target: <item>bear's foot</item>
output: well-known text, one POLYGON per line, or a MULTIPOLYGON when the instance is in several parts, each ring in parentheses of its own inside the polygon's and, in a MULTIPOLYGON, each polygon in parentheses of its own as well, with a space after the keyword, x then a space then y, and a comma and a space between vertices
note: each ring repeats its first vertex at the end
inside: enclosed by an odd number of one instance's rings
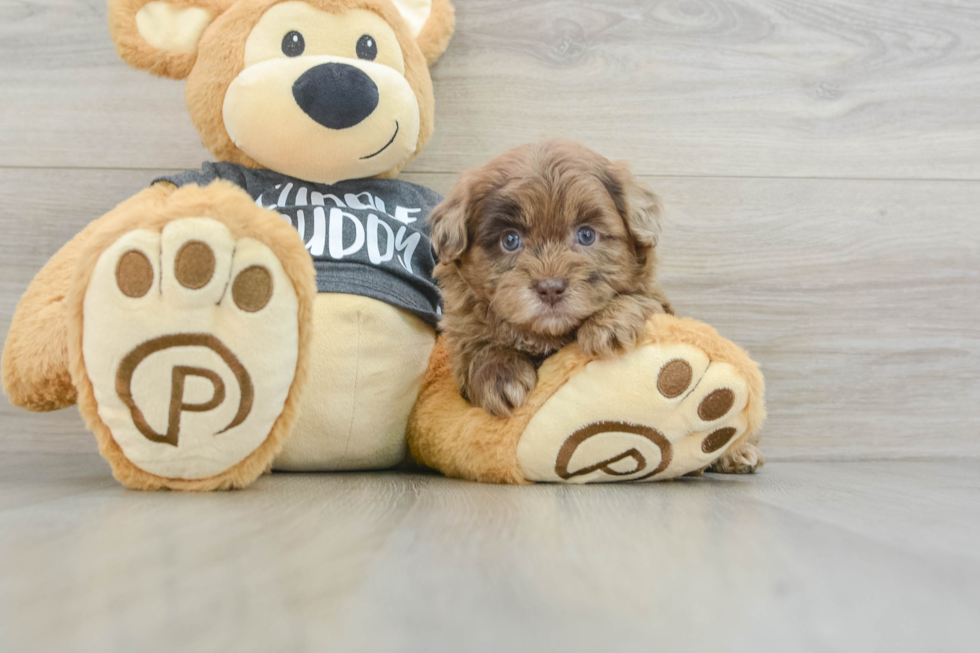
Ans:
POLYGON ((746 410, 751 392, 744 373, 730 363, 711 359, 704 350, 690 343, 647 344, 617 359, 592 361, 556 391, 530 420, 517 447, 518 462, 527 480, 572 483, 661 480, 686 475, 707 468, 735 445, 757 447, 744 442, 750 420, 746 410))
POLYGON ((300 241, 281 220, 253 205, 239 205, 247 217, 232 220, 208 217, 175 218, 154 227, 124 232, 98 255, 84 291, 79 331, 82 368, 73 370, 80 388, 80 408, 100 440, 100 447, 121 483, 137 488, 209 489, 244 486, 268 468, 292 422, 305 327, 300 322, 308 318, 312 279, 306 279, 308 260, 300 241), (283 260, 282 252, 307 259, 304 263, 283 260))

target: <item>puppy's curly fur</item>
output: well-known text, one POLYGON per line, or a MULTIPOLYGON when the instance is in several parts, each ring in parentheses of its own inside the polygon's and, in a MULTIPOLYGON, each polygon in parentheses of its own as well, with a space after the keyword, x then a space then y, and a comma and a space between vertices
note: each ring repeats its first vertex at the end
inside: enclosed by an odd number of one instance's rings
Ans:
POLYGON ((494 416, 505 416, 524 403, 536 383, 536 366, 546 357, 576 339, 587 354, 606 357, 632 349, 650 314, 672 311, 655 278, 656 261, 655 248, 661 231, 662 213, 660 199, 636 179, 625 163, 610 161, 576 142, 553 140, 514 148, 482 167, 465 172, 450 194, 430 215, 432 239, 440 261, 435 270, 446 304, 442 325, 451 353, 453 371, 462 394, 494 416))

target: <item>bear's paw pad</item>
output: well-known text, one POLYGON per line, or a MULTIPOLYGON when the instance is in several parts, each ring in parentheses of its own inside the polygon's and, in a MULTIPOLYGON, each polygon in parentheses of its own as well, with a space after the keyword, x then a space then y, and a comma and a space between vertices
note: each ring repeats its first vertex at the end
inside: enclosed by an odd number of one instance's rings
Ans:
POLYGON ((282 412, 295 375, 299 346, 298 301, 295 289, 271 249, 250 237, 235 240, 226 226, 210 218, 187 218, 171 221, 159 232, 138 229, 122 236, 100 255, 85 293, 82 344, 84 362, 98 408, 98 414, 129 461, 145 471, 165 478, 200 479, 216 475, 240 462, 263 443, 282 412))
POLYGON ((747 421, 744 413, 748 400, 746 381, 731 364, 710 360, 700 348, 684 344, 647 345, 616 359, 593 361, 559 389, 531 419, 518 444, 518 461, 527 479, 535 481, 576 483, 661 480, 680 476, 706 468, 746 431, 747 421))

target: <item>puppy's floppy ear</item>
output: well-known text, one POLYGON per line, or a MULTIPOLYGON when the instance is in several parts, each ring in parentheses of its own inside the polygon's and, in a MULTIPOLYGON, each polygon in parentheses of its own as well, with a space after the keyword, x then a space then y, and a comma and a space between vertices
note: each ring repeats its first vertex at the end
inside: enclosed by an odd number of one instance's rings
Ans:
POLYGON ((234 0, 109 0, 108 11, 110 33, 120 57, 130 65, 159 76, 180 79, 188 76, 196 60, 198 43, 206 28, 221 14, 233 4, 234 0))
POLYGON ((458 259, 466 250, 468 246, 468 217, 471 210, 469 198, 469 183, 464 175, 449 194, 432 212, 428 218, 433 246, 439 259, 446 262, 458 259))
POLYGON ((429 65, 433 65, 445 50, 453 33, 455 24, 455 16, 453 6, 449 0, 391 0, 405 21, 429 65))
POLYGON ((631 171, 628 164, 622 161, 605 164, 599 174, 600 179, 606 188, 633 237, 637 242, 653 247, 657 245, 662 229, 663 211, 661 199, 642 183, 631 171))

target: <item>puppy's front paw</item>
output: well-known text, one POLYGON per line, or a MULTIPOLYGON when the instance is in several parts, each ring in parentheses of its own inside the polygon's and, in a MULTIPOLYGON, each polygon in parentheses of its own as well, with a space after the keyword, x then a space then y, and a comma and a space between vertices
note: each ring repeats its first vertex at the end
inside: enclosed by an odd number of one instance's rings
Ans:
POLYGON ((749 474, 754 473, 766 463, 758 445, 751 443, 744 443, 737 448, 727 452, 714 463, 710 467, 708 471, 717 473, 738 474, 749 474))
POLYGON ((494 352, 486 355, 474 361, 469 377, 469 401, 495 417, 505 417, 524 404, 537 382, 536 370, 530 360, 516 352, 494 352))
POLYGON ((646 316, 641 306, 630 303, 611 307, 591 317, 580 326, 577 335, 578 343, 587 355, 603 358, 607 358, 633 350, 645 327, 646 316))

